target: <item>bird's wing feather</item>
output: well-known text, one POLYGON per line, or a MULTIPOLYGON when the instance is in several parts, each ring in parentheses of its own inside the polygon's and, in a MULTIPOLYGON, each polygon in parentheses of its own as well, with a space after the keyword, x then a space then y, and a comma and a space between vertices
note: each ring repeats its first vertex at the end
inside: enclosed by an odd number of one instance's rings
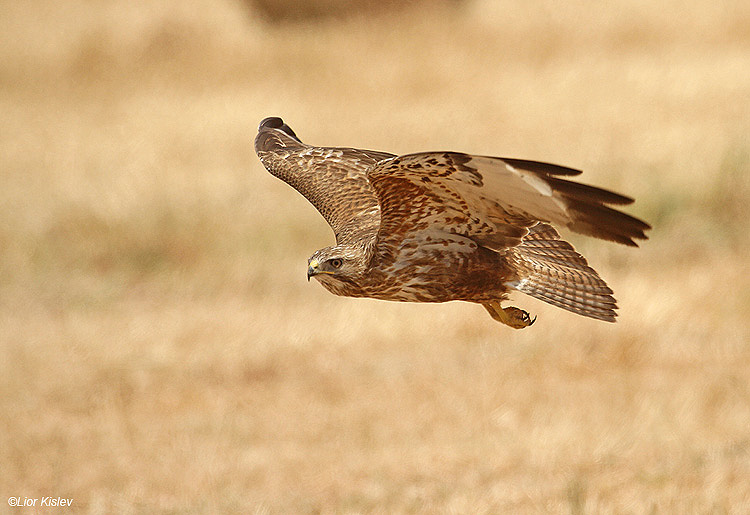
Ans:
POLYGON ((380 218, 378 201, 365 173, 379 161, 394 157, 387 153, 347 148, 313 147, 302 143, 287 126, 263 121, 255 142, 255 149, 265 167, 274 175, 292 186, 317 208, 332 228, 338 243, 346 243, 374 237, 378 230, 380 218))
POLYGON ((554 223, 591 236, 635 246, 634 239, 646 239, 644 232, 649 226, 636 218, 611 208, 607 204, 623 205, 631 203, 632 199, 610 191, 570 181, 560 177, 580 174, 578 170, 539 162, 470 155, 451 152, 428 152, 400 156, 380 162, 366 173, 378 197, 381 209, 381 220, 378 242, 379 251, 394 250, 406 236, 413 240, 415 232, 434 233, 438 231, 466 236, 486 247, 499 250, 517 245, 537 221, 554 223))

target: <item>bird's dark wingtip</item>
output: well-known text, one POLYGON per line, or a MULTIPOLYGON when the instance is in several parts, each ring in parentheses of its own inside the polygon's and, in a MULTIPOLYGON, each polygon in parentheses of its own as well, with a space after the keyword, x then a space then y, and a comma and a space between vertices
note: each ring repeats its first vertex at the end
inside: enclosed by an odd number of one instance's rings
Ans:
POLYGON ((301 143, 301 141, 294 132, 288 125, 284 123, 283 119, 279 117, 266 117, 259 123, 258 131, 261 132, 265 129, 276 129, 280 130, 297 141, 301 143))
POLYGON ((281 128, 284 124, 282 118, 278 117, 265 117, 260 123, 258 129, 259 131, 265 128, 281 128))

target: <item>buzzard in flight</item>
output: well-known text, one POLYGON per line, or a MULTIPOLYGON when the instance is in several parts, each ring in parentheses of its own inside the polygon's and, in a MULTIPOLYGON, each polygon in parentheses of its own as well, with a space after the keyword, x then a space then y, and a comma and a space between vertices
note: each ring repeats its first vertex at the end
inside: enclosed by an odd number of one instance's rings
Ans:
POLYGON ((515 328, 525 328, 535 322, 524 309, 500 306, 513 289, 575 313, 614 323, 617 305, 610 288, 551 224, 566 227, 576 232, 636 247, 635 239, 646 239, 645 231, 651 228, 647 223, 608 206, 632 204, 632 199, 613 192, 567 180, 581 171, 536 161, 470 155, 456 152, 425 152, 398 156, 380 151, 306 145, 278 116, 261 121, 254 148, 267 170, 296 189, 316 207, 335 232, 336 245, 316 251, 308 261, 308 279, 315 276, 327 290, 338 295, 399 301, 438 302, 457 300, 481 303, 494 319, 515 328))

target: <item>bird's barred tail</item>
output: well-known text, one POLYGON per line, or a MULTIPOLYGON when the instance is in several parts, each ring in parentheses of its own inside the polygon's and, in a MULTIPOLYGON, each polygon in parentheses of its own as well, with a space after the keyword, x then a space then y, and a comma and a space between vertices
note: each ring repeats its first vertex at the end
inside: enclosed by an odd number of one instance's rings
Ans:
POLYGON ((518 272, 519 279, 508 284, 514 288, 526 294, 556 306, 581 315, 605 321, 615 322, 617 305, 611 290, 584 258, 567 242, 561 239, 555 228, 543 223, 537 223, 520 244, 512 249, 510 258, 518 272))

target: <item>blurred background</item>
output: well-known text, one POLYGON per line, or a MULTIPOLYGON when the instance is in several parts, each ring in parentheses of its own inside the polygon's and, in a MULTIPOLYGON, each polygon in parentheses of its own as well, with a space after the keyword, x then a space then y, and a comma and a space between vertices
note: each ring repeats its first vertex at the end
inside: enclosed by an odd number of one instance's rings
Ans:
POLYGON ((308 513, 689 512, 747 513, 750 509, 750 51, 750 2, 695 0, 581 2, 464 0, 415 2, 260 0, 4 2, 0 25, 0 513, 10 496, 74 498, 74 510, 87 513, 204 512, 308 513), (617 325, 585 319, 517 294, 513 304, 540 316, 534 327, 518 332, 494 322, 479 305, 418 305, 338 298, 305 279, 307 257, 334 240, 325 222, 299 194, 264 171, 251 148, 257 125, 266 116, 282 116, 306 143, 379 149, 397 153, 449 150, 550 161, 586 170, 581 180, 636 197, 630 212, 655 226, 639 250, 568 235, 615 291, 621 308, 617 325))

